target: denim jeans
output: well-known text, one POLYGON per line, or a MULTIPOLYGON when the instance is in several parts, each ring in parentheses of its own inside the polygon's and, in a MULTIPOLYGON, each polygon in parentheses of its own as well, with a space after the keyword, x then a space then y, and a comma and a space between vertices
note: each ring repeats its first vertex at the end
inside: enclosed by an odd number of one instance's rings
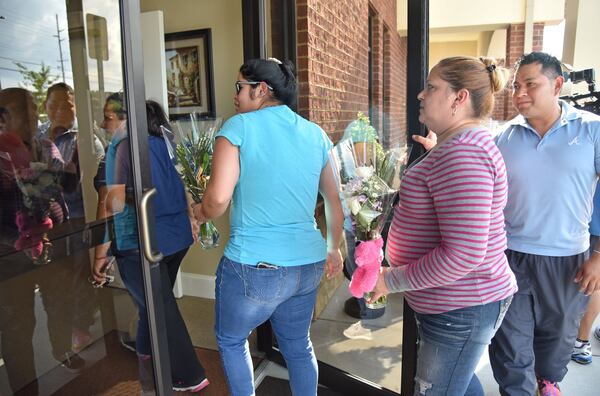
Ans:
POLYGON ((459 309, 439 314, 423 314, 415 313, 419 334, 419 343, 414 395, 464 395, 469 396, 484 395, 482 386, 474 372, 477 364, 494 334, 500 325, 513 297, 509 297, 501 301, 459 309))
POLYGON ((254 395, 253 367, 249 351, 247 339, 252 330, 266 321, 270 321, 280 349, 286 361, 293 395, 300 396, 316 395, 318 370, 315 356, 309 336, 309 330, 316 298, 317 289, 323 272, 324 261, 300 266, 269 268, 260 268, 235 262, 223 257, 217 269, 216 288, 216 319, 215 330, 218 345, 230 391, 233 396, 247 396, 254 395))

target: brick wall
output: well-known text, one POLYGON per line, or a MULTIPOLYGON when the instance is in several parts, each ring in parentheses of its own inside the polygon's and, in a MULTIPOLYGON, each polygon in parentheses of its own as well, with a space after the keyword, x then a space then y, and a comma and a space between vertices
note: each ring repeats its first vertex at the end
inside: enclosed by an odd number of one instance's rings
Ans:
POLYGON ((376 55, 381 59, 381 67, 380 74, 383 82, 381 100, 376 103, 376 108, 380 114, 380 126, 383 137, 383 146, 388 147, 396 146, 406 141, 406 74, 407 42, 406 37, 402 37, 397 33, 396 12, 406 12, 406 10, 397 10, 395 0, 371 0, 371 7, 381 21, 381 34, 379 38, 382 42, 378 45, 384 50, 376 55))
POLYGON ((298 111, 307 118, 319 124, 335 142, 342 136, 347 125, 356 118, 357 111, 369 113, 368 76, 368 29, 369 11, 373 14, 373 58, 374 71, 373 86, 374 122, 379 130, 387 129, 390 133, 387 142, 398 142, 404 139, 405 122, 404 107, 406 64, 406 45, 400 38, 396 29, 396 2, 392 0, 342 0, 297 0, 297 30, 299 94, 298 111), (384 64, 386 73, 384 77, 384 64))
MULTIPOLYGON (((524 54, 525 27, 524 24, 514 24, 509 26, 507 33, 506 52, 505 65, 511 72, 509 83, 504 91, 497 93, 495 99, 496 101, 492 117, 497 120, 509 120, 516 116, 517 112, 512 103, 510 92, 510 83, 513 77, 514 65, 517 59, 524 54)), ((532 51, 541 51, 543 47, 543 41, 544 23, 534 23, 532 47, 532 51)))

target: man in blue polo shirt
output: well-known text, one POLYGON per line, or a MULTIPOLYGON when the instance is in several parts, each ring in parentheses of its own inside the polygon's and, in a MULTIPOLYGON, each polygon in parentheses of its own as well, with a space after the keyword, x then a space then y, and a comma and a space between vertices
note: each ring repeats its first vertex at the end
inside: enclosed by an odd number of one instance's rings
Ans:
POLYGON ((541 52, 534 52, 523 56, 517 63, 512 92, 513 103, 520 113, 496 139, 507 166, 509 193, 505 214, 508 243, 507 258, 517 278, 519 289, 490 347, 490 362, 502 395, 532 395, 539 391, 542 396, 561 394, 557 384, 564 378, 581 317, 586 308, 591 293, 600 289, 600 246, 591 249, 592 255, 588 255, 589 241, 588 225, 591 217, 593 196, 600 170, 600 117, 574 108, 558 98, 564 81, 560 63, 555 57, 541 52))

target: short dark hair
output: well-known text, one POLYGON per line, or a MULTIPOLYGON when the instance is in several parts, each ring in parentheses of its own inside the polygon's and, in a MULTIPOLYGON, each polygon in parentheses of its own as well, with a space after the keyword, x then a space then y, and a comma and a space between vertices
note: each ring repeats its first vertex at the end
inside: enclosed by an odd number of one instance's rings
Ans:
POLYGON ((518 59, 515 64, 515 71, 519 69, 520 66, 525 65, 531 64, 538 63, 542 66, 542 72, 547 76, 552 79, 563 75, 562 72, 561 62, 555 57, 547 53, 541 52, 530 52, 532 53, 525 54, 518 59))
POLYGON ((110 107, 110 110, 116 114, 118 119, 123 120, 127 117, 126 108, 124 104, 124 96, 122 92, 115 92, 108 96, 106 100, 106 105, 110 107))
POLYGON ((147 100, 146 103, 147 121, 148 133, 153 136, 161 137, 163 134, 161 127, 169 128, 169 121, 162 106, 157 102, 153 100, 147 100))
POLYGON ((273 58, 267 59, 253 59, 248 61, 241 66, 239 71, 242 76, 250 81, 263 81, 273 89, 273 95, 275 99, 291 107, 296 103, 297 97, 297 91, 296 78, 294 72, 294 66, 291 61, 287 60, 283 62, 273 58))
POLYGON ((69 85, 63 82, 59 82, 59 83, 54 84, 47 89, 46 100, 47 100, 54 91, 62 91, 67 93, 70 95, 74 95, 75 93, 73 88, 69 85))

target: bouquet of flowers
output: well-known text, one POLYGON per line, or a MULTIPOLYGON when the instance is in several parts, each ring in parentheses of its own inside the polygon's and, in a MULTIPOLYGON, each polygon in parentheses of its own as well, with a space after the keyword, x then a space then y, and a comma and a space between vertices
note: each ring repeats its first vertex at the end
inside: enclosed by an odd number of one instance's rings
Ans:
POLYGON ((19 232, 19 236, 14 245, 16 250, 25 251, 33 260, 35 264, 42 265, 50 262, 52 245, 46 234, 53 228, 53 222, 49 215, 52 204, 58 200, 62 191, 56 172, 48 168, 47 164, 38 162, 31 162, 29 168, 13 168, 16 183, 22 194, 24 208, 16 213, 16 224, 19 232))
MULTIPOLYGON (((385 151, 377 139, 377 133, 364 114, 358 112, 358 118, 350 124, 344 136, 334 148, 334 159, 340 182, 345 214, 347 220, 346 229, 351 229, 356 246, 353 259, 357 267, 352 274, 350 290, 355 297, 369 297, 368 293, 374 288, 383 258, 383 241, 381 233, 392 210, 392 207, 409 154, 409 146, 395 148, 385 151)), ((383 296, 374 306, 368 306, 373 309, 385 305, 386 300, 383 296)))
MULTIPOLYGON (((201 202, 203 194, 206 189, 210 175, 213 149, 213 138, 214 134, 220 127, 222 119, 206 120, 199 121, 193 112, 190 116, 190 123, 188 129, 182 121, 177 121, 176 126, 179 136, 179 141, 176 146, 175 151, 175 155, 177 159, 177 167, 185 185, 195 203, 201 202), (186 129, 189 131, 186 133, 182 132, 186 129)), ((199 236, 199 241, 203 249, 209 249, 218 247, 220 235, 212 220, 200 225, 199 236)))

